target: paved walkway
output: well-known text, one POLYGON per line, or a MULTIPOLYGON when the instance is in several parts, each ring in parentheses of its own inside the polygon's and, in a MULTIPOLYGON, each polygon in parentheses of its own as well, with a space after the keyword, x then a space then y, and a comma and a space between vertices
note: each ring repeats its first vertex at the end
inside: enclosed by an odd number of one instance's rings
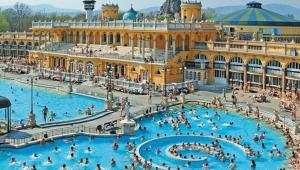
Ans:
MULTIPOLYGON (((272 112, 276 109, 279 110, 279 103, 280 99, 276 98, 271 98, 269 103, 253 103, 251 96, 254 94, 248 93, 243 93, 242 91, 238 91, 237 97, 239 102, 244 104, 249 103, 253 104, 255 106, 259 106, 260 110, 272 112)), ((147 95, 136 95, 118 92, 114 90, 114 96, 123 97, 128 97, 129 100, 132 106, 130 111, 133 112, 144 109, 149 106, 148 99, 147 95)), ((86 123, 78 124, 76 125, 83 125, 89 127, 95 128, 99 125, 114 120, 118 120, 120 116, 120 112, 116 110, 116 112, 92 121, 86 123)), ((187 95, 186 98, 188 100, 193 100, 206 99, 210 100, 214 97, 223 95, 221 91, 219 92, 213 91, 215 92, 205 91, 199 91, 192 94, 187 95)), ((32 129, 27 129, 13 132, 9 134, 10 137, 15 138, 23 138, 29 135, 46 131, 42 128, 34 128, 32 129)), ((94 87, 78 85, 74 85, 74 88, 102 94, 105 96, 106 94, 106 90, 99 87, 94 87)), ((50 85, 56 87, 67 86, 69 83, 60 82, 49 80, 38 80, 38 84, 50 85)), ((17 75, 9 73, 5 73, 5 77, 11 77, 26 80, 28 76, 24 75, 17 75)), ((152 97, 152 105, 159 104, 161 101, 161 96, 157 95, 152 97)), ((52 127, 47 129, 47 131, 59 129, 63 127, 52 127)), ((297 110, 297 117, 300 121, 300 109, 297 110)), ((290 113, 280 113, 286 117, 290 117, 290 113)), ((8 135, 0 136, 0 143, 4 138, 8 135)), ((4 73, 0 71, 0 77, 3 77, 4 73)), ((229 97, 231 96, 231 92, 228 92, 227 95, 229 97)), ((63 126, 66 127, 72 127, 70 126, 63 126)))

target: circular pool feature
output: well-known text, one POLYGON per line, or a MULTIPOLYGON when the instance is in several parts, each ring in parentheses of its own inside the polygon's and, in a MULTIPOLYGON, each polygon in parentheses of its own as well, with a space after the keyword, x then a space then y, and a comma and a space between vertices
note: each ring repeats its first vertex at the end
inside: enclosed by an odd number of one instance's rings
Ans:
MULTIPOLYGON (((186 165, 189 164, 189 166, 196 168, 218 156, 219 153, 224 153, 229 150, 239 152, 239 155, 243 155, 246 160, 246 153, 244 147, 231 141, 220 138, 209 136, 185 135, 177 135, 173 136, 162 137, 158 138, 149 140, 139 145, 136 150, 136 154, 142 159, 142 162, 152 160, 152 167, 157 168, 164 169, 167 167, 176 168, 171 165, 186 165), (174 148, 177 148, 176 151, 183 152, 182 156, 174 155, 174 148), (163 150, 166 152, 156 152, 159 150, 163 150), (166 162, 173 163, 170 165, 166 164, 166 162), (161 166, 165 164, 166 166, 161 166), (155 153, 155 156, 152 154, 155 153)), ((226 160, 234 159, 231 154, 226 160)), ((217 162, 219 160, 214 160, 217 162)))
POLYGON ((203 161, 207 160, 207 157, 203 157, 199 156, 198 158, 197 150, 198 152, 202 152, 202 148, 189 147, 181 148, 176 148, 181 146, 179 145, 181 144, 174 144, 173 146, 169 146, 166 150, 166 155, 174 159, 176 159, 186 161, 193 161, 191 162, 199 161, 203 161), (189 155, 185 154, 187 152, 193 152, 189 155), (176 146, 176 147, 175 149, 174 146, 176 146))

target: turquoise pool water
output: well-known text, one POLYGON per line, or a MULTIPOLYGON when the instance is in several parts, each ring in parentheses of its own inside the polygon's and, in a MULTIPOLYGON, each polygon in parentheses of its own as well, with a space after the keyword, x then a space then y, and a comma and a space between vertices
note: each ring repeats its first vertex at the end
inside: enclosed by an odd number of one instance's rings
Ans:
MULTIPOLYGON (((54 90, 46 89, 47 88, 34 87, 34 112, 36 115, 36 119, 38 123, 44 123, 42 111, 45 105, 49 109, 48 120, 52 119, 51 118, 50 112, 54 112, 56 116, 52 117, 55 120, 62 120, 72 118, 84 114, 87 109, 92 105, 94 105, 94 110, 97 111, 101 110, 104 106, 104 102, 103 100, 72 94, 60 93, 54 90)), ((12 103, 12 115, 13 123, 18 125, 22 119, 25 124, 28 119, 28 114, 30 111, 30 86, 26 84, 17 83, 13 81, 0 80, 0 95, 6 97, 10 99, 12 103)), ((3 115, 4 110, 0 110, 1 114, 3 115)))
MULTIPOLYGON (((175 118, 179 116, 178 111, 174 111, 170 114, 161 114, 139 120, 139 122, 143 130, 139 130, 134 136, 123 136, 119 140, 114 137, 95 137, 81 136, 56 140, 54 144, 47 144, 44 146, 34 145, 19 149, 5 148, 0 148, 0 169, 20 169, 22 162, 26 161, 28 166, 36 165, 39 170, 54 169, 58 169, 65 163, 69 169, 94 169, 98 163, 105 169, 124 169, 124 165, 130 166, 133 161, 137 167, 137 163, 132 160, 132 152, 129 152, 126 146, 127 142, 133 143, 137 146, 137 150, 144 159, 148 160, 152 159, 152 163, 158 165, 165 164, 173 168, 179 167, 181 169, 201 169, 203 163, 209 163, 209 169, 220 170, 229 169, 229 161, 221 161, 214 156, 204 153, 199 153, 183 151, 184 154, 194 154, 200 157, 207 157, 206 162, 193 162, 187 168, 187 161, 178 160, 171 157, 167 154, 166 149, 174 144, 190 142, 195 142, 203 144, 208 144, 215 140, 209 136, 212 132, 216 138, 220 133, 223 138, 226 134, 235 137, 241 136, 241 144, 249 144, 254 151, 260 151, 261 157, 255 158, 257 170, 275 170, 283 166, 286 150, 283 146, 285 140, 277 133, 264 124, 260 124, 260 128, 257 132, 256 126, 257 122, 254 120, 242 117, 236 114, 227 114, 222 111, 217 111, 220 117, 220 121, 214 114, 216 110, 212 109, 208 109, 198 106, 192 106, 196 111, 194 115, 188 114, 189 108, 182 110, 186 112, 186 116, 191 125, 190 129, 183 124, 180 127, 180 132, 178 129, 174 130, 169 124, 164 124, 159 128, 157 121, 166 119, 171 121, 171 116, 175 118), (275 143, 284 156, 280 158, 275 157, 271 158, 267 155, 275 143), (260 134, 263 132, 267 132, 264 141, 266 148, 261 147, 261 142, 254 142, 252 139, 255 134, 260 134), (70 159, 70 148, 73 143, 76 144, 76 151, 73 159, 70 159), (90 162, 86 165, 81 165, 77 162, 82 158, 84 159, 88 158, 90 162), (116 150, 112 149, 112 144, 116 140, 120 147, 116 150), (9 162, 12 157, 16 157, 17 163, 12 166, 9 162), (207 122, 210 119, 217 124, 218 129, 214 129, 212 124, 207 122), (116 167, 111 167, 110 162, 113 157, 116 161, 116 167), (46 163, 48 155, 54 163, 50 164, 46 163), (34 153, 38 153, 38 158, 33 160, 32 156, 34 153), (59 152, 53 152, 55 147, 59 147, 59 152), (234 126, 226 126, 230 122, 234 122, 234 126), (92 152, 87 152, 87 147, 91 148, 92 152), (162 153, 157 154, 158 147, 162 153), (204 116, 207 110, 209 116, 204 116), (172 136, 180 135, 182 132, 181 136, 173 137, 172 136), (195 132, 195 136, 190 135, 195 132), (198 124, 205 125, 202 127, 198 124), (203 132, 203 136, 199 135, 203 132), (157 137, 158 133, 160 137, 157 137)), ((235 162, 238 170, 245 170, 250 169, 250 162, 251 158, 248 158, 243 149, 231 143, 220 140, 219 142, 223 149, 224 153, 230 153, 231 157, 235 153, 235 162)))

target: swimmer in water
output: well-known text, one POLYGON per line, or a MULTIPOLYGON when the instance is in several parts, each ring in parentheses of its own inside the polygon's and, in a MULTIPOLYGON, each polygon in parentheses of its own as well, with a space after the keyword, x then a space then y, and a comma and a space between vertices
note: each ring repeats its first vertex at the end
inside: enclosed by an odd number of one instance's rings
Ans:
POLYGON ((67 159, 74 159, 74 153, 70 153, 67 157, 67 159))
POLYGON ((17 163, 17 162, 16 158, 12 157, 10 163, 12 164, 17 163))
POLYGON ((29 168, 26 163, 27 162, 23 162, 22 165, 22 170, 29 170, 29 168))
POLYGON ((84 163, 83 158, 80 158, 79 162, 77 163, 81 165, 84 163))
POLYGON ((55 147, 54 150, 54 152, 59 152, 59 151, 58 147, 55 147))
POLYGON ((53 163, 52 159, 49 157, 48 156, 47 161, 50 165, 51 164, 53 163))
POLYGON ((101 170, 101 168, 100 164, 97 164, 96 166, 96 170, 101 170))
POLYGON ((61 170, 67 170, 66 165, 67 164, 63 164, 61 168, 61 170))
POLYGON ((114 167, 116 166, 116 162, 113 157, 111 161, 111 166, 114 167))
POLYGON ((87 158, 86 157, 85 162, 86 165, 89 164, 89 159, 87 158))
POLYGON ((91 153, 92 151, 90 147, 88 147, 85 152, 87 153, 91 153))
POLYGON ((261 124, 257 123, 256 128, 257 131, 261 130, 260 129, 260 125, 261 124))
POLYGON ((38 154, 34 153, 32 157, 36 159, 39 158, 38 154))

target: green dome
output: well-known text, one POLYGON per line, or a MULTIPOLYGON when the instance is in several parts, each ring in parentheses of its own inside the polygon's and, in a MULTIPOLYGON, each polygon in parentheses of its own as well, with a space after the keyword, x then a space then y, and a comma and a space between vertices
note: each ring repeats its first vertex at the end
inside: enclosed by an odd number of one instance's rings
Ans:
POLYGON ((254 1, 247 4, 247 8, 216 19, 217 22, 220 23, 227 25, 242 25, 261 26, 300 26, 300 22, 299 21, 276 13, 262 8, 262 4, 254 1))
POLYGON ((137 20, 137 13, 138 15, 137 11, 136 11, 131 7, 129 11, 126 12, 123 16, 123 20, 137 20))

